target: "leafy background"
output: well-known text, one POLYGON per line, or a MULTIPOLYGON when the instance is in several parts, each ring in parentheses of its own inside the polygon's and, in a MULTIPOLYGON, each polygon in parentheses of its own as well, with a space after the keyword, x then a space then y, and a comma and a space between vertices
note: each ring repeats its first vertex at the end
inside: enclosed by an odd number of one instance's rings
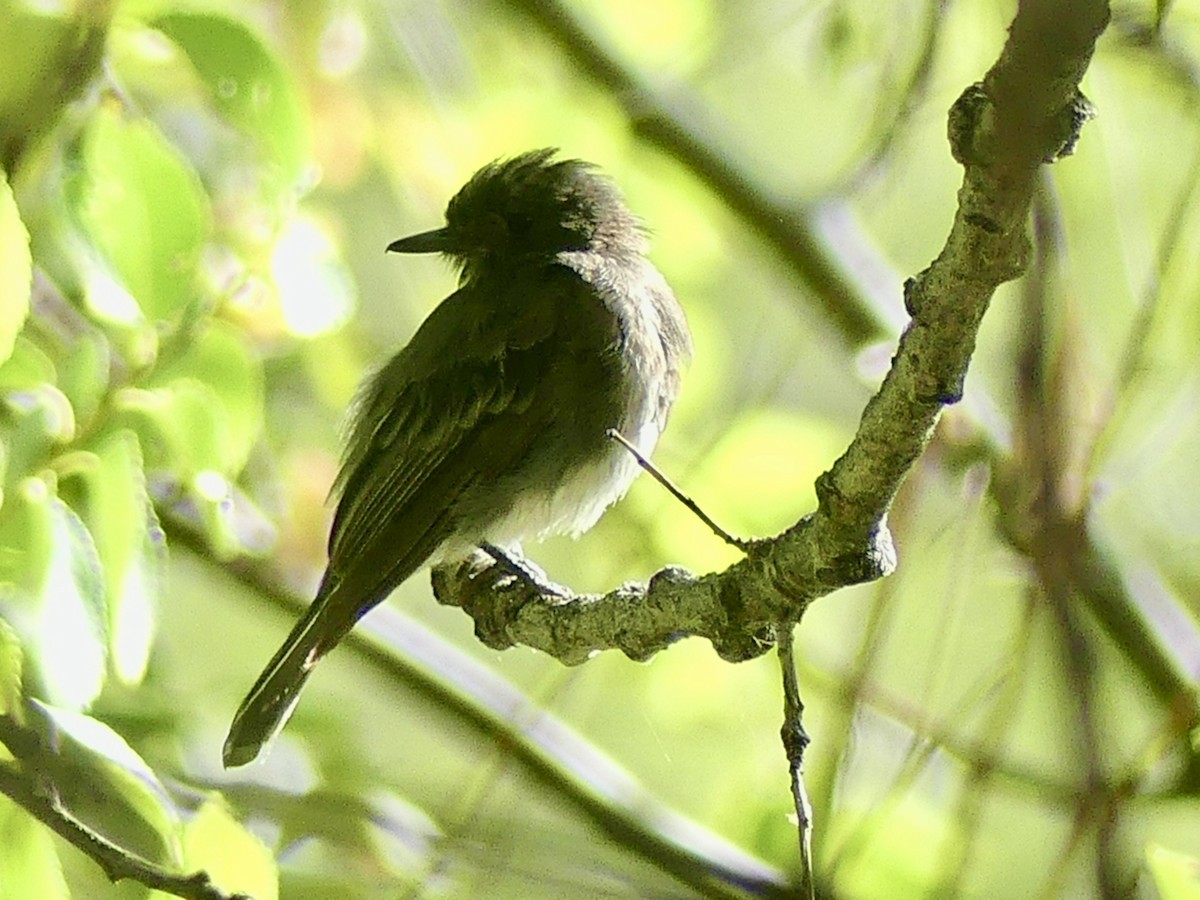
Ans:
MULTIPOLYGON (((442 261, 384 256, 388 241, 438 224, 445 201, 482 162, 546 144, 603 165, 653 230, 654 258, 684 301, 698 350, 657 461, 729 530, 754 536, 780 530, 813 505, 812 481, 844 447, 903 323, 902 282, 936 255, 950 223, 959 174, 945 147, 945 110, 995 59, 1014 9, 1006 2, 539 2, 6 2, 0 6, 0 714, 44 735, 75 774, 63 798, 84 822, 146 857, 258 897, 493 896, 739 896, 735 873, 772 893, 795 871, 797 856, 778 730, 781 704, 774 658, 727 666, 701 641, 683 641, 645 666, 607 653, 572 671, 520 648, 498 655, 477 644, 462 613, 434 605, 425 578, 412 578, 314 678, 294 719, 262 765, 225 774, 218 757, 230 714, 321 575, 340 417, 362 375, 403 342, 453 282, 442 261)), ((1036 203, 1032 273, 999 293, 984 325, 964 401, 948 413, 891 515, 902 561, 896 575, 816 602, 798 630, 820 893, 840 897, 1200 896, 1196 678, 1200 672, 1200 303, 1199 3, 1120 2, 1083 87, 1099 109, 1075 156, 1047 171, 1036 203), (1086 553, 1050 526, 1082 522, 1086 553), (1062 587, 1050 564, 1081 559, 1062 587)), ((581 541, 551 540, 533 552, 555 578, 580 589, 605 589, 673 562, 707 572, 734 557, 647 480, 581 541)), ((109 885, 96 865, 0 796, 0 897, 144 896, 138 884, 109 885)))

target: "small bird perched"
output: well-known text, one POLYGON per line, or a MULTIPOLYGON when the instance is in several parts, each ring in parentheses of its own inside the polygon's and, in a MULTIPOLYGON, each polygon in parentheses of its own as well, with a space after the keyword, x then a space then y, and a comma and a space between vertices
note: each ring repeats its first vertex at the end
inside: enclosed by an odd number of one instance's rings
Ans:
POLYGON ((351 410, 347 446, 333 493, 340 495, 329 541, 329 562, 314 601, 259 677, 234 717, 222 756, 226 767, 248 764, 286 722, 314 665, 340 642, 358 620, 423 565, 462 561, 479 546, 504 547, 558 533, 583 533, 627 490, 640 469, 635 459, 606 435, 615 428, 648 456, 664 427, 692 346, 684 314, 661 274, 644 256, 648 246, 643 229, 614 186, 585 161, 554 159, 555 150, 543 149, 489 164, 477 172, 448 204, 445 227, 395 241, 386 249, 400 253, 442 252, 460 268, 460 286, 428 316, 408 345, 365 381, 351 410))

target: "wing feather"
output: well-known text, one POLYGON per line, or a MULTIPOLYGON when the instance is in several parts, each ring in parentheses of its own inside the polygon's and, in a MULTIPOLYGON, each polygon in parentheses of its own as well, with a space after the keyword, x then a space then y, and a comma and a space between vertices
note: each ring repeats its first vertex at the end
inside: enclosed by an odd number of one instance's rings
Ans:
POLYGON ((436 308, 407 346, 369 379, 357 404, 357 414, 335 490, 340 496, 329 543, 329 573, 340 584, 330 602, 361 606, 352 613, 360 615, 423 564, 463 524, 455 499, 515 469, 555 411, 533 402, 556 359, 554 346, 563 341, 562 326, 572 316, 565 304, 579 302, 582 284, 566 269, 556 268, 538 279, 537 288, 565 295, 532 306, 512 294, 525 286, 513 283, 505 293, 487 285, 467 285, 436 308))

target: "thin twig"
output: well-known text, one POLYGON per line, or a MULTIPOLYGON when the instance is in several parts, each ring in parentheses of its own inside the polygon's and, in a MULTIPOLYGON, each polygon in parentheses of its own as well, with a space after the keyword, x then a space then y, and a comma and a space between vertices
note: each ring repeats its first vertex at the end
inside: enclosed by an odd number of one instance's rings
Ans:
POLYGON ((812 853, 812 808, 803 779, 803 760, 805 750, 810 740, 803 726, 803 708, 797 680, 793 643, 795 623, 788 622, 780 625, 777 634, 777 650, 782 672, 784 705, 784 720, 781 730, 781 737, 788 762, 792 796, 796 813, 801 859, 801 896, 815 900, 815 876, 812 853))
POLYGON ((618 430, 610 428, 606 433, 609 438, 622 445, 635 459, 641 467, 647 472, 677 500, 701 520, 719 538, 743 552, 749 552, 754 542, 734 537, 727 532, 702 510, 696 502, 686 495, 627 439, 618 430))

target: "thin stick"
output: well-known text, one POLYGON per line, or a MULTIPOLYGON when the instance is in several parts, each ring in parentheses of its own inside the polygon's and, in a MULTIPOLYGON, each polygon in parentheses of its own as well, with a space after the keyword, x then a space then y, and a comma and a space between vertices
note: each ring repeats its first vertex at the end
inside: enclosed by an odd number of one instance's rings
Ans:
POLYGON ((801 896, 815 900, 815 877, 811 847, 812 827, 812 809, 803 778, 803 756, 809 740, 802 723, 803 705, 800 697, 794 656, 793 637, 795 623, 787 622, 778 626, 777 649, 783 677, 784 719, 781 736, 788 762, 794 806, 796 811, 801 858, 801 896))
POLYGON ((752 547, 752 542, 737 538, 729 534, 701 509, 697 503, 683 493, 627 439, 618 430, 609 428, 606 433, 609 438, 619 443, 633 456, 640 466, 647 472, 677 500, 701 520, 718 538, 746 553, 752 547))

